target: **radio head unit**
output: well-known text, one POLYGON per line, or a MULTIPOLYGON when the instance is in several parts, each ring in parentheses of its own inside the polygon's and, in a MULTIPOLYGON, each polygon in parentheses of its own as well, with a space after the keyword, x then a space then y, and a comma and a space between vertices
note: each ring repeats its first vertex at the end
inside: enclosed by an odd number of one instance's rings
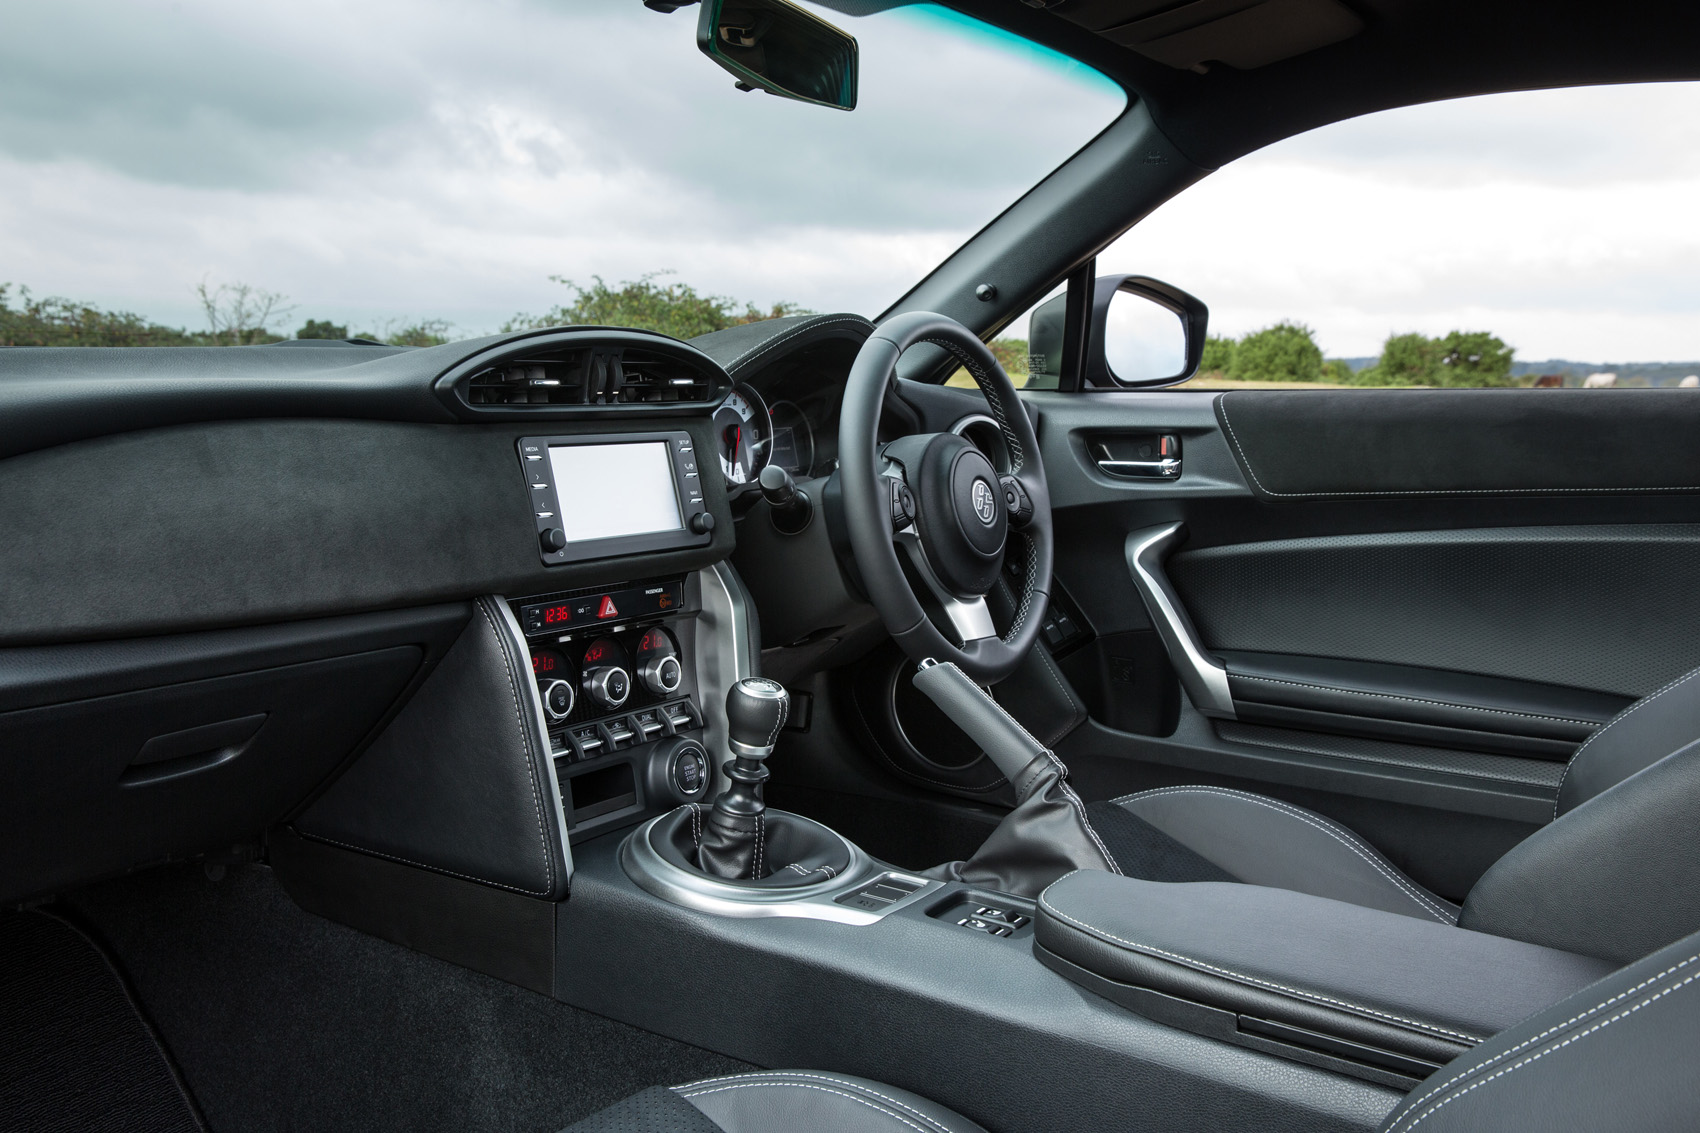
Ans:
POLYGON ((543 563, 552 565, 644 552, 701 546, 710 542, 714 519, 706 505, 693 437, 685 431, 520 438, 517 446, 527 484, 543 563))

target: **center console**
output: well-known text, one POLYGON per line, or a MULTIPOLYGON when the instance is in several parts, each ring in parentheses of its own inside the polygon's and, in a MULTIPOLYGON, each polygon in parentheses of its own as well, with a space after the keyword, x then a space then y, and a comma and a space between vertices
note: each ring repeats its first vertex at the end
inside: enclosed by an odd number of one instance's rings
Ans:
POLYGON ((546 594, 508 602, 528 649, 568 834, 576 839, 705 797, 715 772, 704 743, 704 715, 695 659, 701 587, 684 578, 661 578, 619 585, 546 594))

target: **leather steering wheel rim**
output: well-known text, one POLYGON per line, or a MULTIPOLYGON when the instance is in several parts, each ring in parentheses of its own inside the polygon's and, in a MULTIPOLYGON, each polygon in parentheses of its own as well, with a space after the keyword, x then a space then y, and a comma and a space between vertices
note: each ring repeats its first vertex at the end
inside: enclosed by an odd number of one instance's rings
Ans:
MULTIPOLYGON (((845 528, 866 593, 895 641, 912 660, 951 661, 979 683, 991 684, 1010 676, 1037 641, 1051 584, 1053 552, 1051 509, 1036 433, 1013 384, 985 344, 954 319, 930 312, 911 312, 893 317, 877 328, 861 348, 851 370, 840 414, 839 463, 845 528), (1008 475, 1018 481, 1031 504, 1032 515, 1021 528, 1010 527, 1011 542, 1025 543, 1025 559, 1014 619, 1004 635, 978 637, 958 645, 930 620, 903 570, 894 541, 889 483, 876 446, 881 407, 902 352, 919 343, 929 343, 948 351, 975 380, 1003 434, 1012 460, 1008 475)), ((997 491, 995 507, 1006 508, 1002 492, 997 491)))

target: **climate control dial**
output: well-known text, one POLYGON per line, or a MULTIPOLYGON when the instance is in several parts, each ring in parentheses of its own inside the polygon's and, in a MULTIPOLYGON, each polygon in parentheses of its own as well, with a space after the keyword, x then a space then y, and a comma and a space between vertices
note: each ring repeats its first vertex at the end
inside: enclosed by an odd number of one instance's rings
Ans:
POLYGON ((590 667, 585 671, 583 683, 585 691, 596 704, 605 709, 614 710, 624 705, 631 692, 631 677, 624 668, 611 665, 603 665, 590 667))
POLYGON ((674 695, 683 683, 683 670, 676 643, 665 629, 652 628, 645 631, 637 647, 637 677, 654 696, 665 698, 674 695))

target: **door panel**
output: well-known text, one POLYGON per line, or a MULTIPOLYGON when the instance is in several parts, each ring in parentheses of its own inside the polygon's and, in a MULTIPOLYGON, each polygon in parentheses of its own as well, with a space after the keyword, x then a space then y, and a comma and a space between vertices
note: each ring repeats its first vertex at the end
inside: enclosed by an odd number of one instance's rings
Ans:
POLYGON ((1700 459, 1684 441, 1700 427, 1700 398, 1671 391, 1492 391, 1320 391, 1032 395, 1057 522, 1057 571, 1092 632, 1057 658, 1093 717, 1057 745, 1086 795, 1099 798, 1174 783, 1205 782, 1268 793, 1324 812, 1356 829, 1424 883, 1455 899, 1504 851, 1548 820, 1567 756, 1603 722, 1641 695, 1700 663, 1700 529, 1700 459), (1178 521, 1187 533, 1164 567, 1206 653, 1225 675, 1233 706, 1208 718, 1180 690, 1125 557, 1129 534, 1178 521), (1110 434, 1177 436, 1183 465, 1177 479, 1116 477, 1101 465, 1092 438, 1110 434))

